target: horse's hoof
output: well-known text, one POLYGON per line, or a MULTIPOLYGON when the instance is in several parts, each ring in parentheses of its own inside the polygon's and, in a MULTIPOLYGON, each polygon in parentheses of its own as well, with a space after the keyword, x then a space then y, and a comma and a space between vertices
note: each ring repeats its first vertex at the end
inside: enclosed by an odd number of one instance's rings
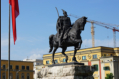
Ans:
POLYGON ((55 61, 52 61, 52 64, 55 64, 55 61))
POLYGON ((81 47, 77 47, 76 50, 79 50, 80 48, 81 47))
POLYGON ((76 50, 79 50, 79 48, 76 48, 76 50))
POLYGON ((72 61, 77 62, 79 61, 76 60, 76 56, 75 58, 74 56, 72 61))
POLYGON ((68 55, 66 58, 66 64, 68 60, 68 55))

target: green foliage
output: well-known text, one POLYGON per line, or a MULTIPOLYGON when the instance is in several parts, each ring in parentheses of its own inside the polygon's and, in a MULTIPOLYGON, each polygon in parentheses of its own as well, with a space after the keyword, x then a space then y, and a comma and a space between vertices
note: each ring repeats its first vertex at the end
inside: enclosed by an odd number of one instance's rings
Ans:
POLYGON ((113 79, 113 77, 114 77, 112 73, 108 74, 105 75, 108 75, 104 78, 107 79, 113 79))

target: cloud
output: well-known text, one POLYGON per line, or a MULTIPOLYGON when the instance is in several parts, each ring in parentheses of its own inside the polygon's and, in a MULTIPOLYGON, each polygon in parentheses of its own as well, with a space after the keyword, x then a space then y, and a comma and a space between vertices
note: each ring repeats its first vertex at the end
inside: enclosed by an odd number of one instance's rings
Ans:
MULTIPOLYGON (((2 38, 1 41, 1 47, 9 46, 8 45, 8 38, 2 38)), ((13 37, 11 37, 10 40, 10 44, 13 45, 14 43, 13 44, 14 40, 13 42, 13 37)), ((19 41, 24 39, 20 37, 19 37, 18 36, 16 41, 19 41)))
POLYGON ((8 39, 4 39, 4 41, 2 38, 1 43, 2 48, 4 46, 8 46, 8 39))
POLYGON ((35 48, 37 49, 33 49, 30 53, 32 54, 36 53, 34 54, 39 54, 40 53, 41 54, 48 53, 48 48, 44 49, 35 48))
MULTIPOLYGON (((34 49, 38 46, 36 44, 42 43, 40 42, 45 38, 39 39, 42 37, 37 36, 39 37, 33 38, 35 37, 17 37, 17 39, 15 45, 14 44, 13 37, 10 38, 11 43, 10 41, 10 47, 11 55, 12 59, 17 59, 17 56, 18 58, 21 54, 21 52, 25 54, 26 55, 19 58, 18 59, 22 58, 21 59, 21 60, 27 56, 29 56, 31 58, 35 58, 33 57, 38 58, 40 57, 41 58, 43 57, 41 55, 43 54, 39 53, 40 51, 43 52, 45 51, 38 50, 34 50, 32 51, 30 50, 34 49), (33 46, 32 49, 31 48, 31 46, 33 46), (26 45, 27 47, 28 48, 25 47, 26 45), (32 54, 28 54, 31 53, 32 52, 32 54)), ((2 37, 1 42, 1 50, 2 54, 1 52, 1 58, 3 59, 7 59, 8 51, 8 38, 6 37, 2 37)))
MULTIPOLYGON (((110 47, 114 47, 114 44, 113 39, 106 40, 108 39, 103 40, 95 39, 95 47, 98 46, 103 46, 110 47)), ((82 42, 83 47, 92 47, 92 39, 87 39, 83 40, 83 44, 82 42)), ((119 47, 119 39, 116 39, 116 47, 119 47)))
POLYGON ((42 56, 39 54, 34 54, 30 56, 29 59, 40 59, 42 56))
MULTIPOLYGON (((30 51, 32 52, 28 53, 29 55, 28 59, 42 59, 42 58, 44 54, 48 54, 50 53, 48 52, 50 48, 41 49, 37 48, 32 50, 30 51)), ((108 39, 104 40, 95 39, 95 47, 100 46, 113 47, 113 39, 112 39, 106 40, 108 39)), ((92 39, 87 39, 83 40, 83 43, 82 44, 81 49, 86 48, 92 47, 92 39)), ((70 46, 72 47, 67 47, 67 50, 65 51, 69 51, 74 50, 74 46, 70 46)), ((57 53, 58 52, 62 52, 62 49, 60 48, 58 48, 56 52, 57 53)), ((116 42, 118 48, 119 45, 119 40, 117 38, 116 42)), ((52 54, 53 50, 52 52, 50 54, 52 54)))
MULTIPOLYGON (((8 39, 1 39, 1 47, 8 46, 8 39)), ((13 38, 10 38, 10 44, 14 43, 13 42, 13 38)))
MULTIPOLYGON (((37 49, 32 49, 30 53, 29 52, 30 56, 29 55, 28 59, 42 59, 43 55, 44 54, 48 54, 48 49, 47 48, 45 49, 41 49, 35 48, 37 49)), ((25 57, 24 59, 26 59, 25 57)))

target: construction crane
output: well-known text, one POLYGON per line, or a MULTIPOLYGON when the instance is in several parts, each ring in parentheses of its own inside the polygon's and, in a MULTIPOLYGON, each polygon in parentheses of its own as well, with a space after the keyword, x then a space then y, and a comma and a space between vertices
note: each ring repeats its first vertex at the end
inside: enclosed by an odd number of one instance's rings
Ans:
MULTIPOLYGON (((113 31, 113 37, 114 47, 116 47, 116 31, 119 32, 119 29, 115 28, 118 27, 119 27, 119 25, 111 24, 104 23, 93 20, 87 20, 87 22, 91 23, 91 28, 92 42, 92 47, 95 47, 95 43, 94 34, 94 24, 99 25, 108 29, 114 30, 113 31), (114 27, 115 26, 117 27, 114 27)), ((76 18, 80 18, 78 16, 70 14, 69 16, 72 16, 76 18)))

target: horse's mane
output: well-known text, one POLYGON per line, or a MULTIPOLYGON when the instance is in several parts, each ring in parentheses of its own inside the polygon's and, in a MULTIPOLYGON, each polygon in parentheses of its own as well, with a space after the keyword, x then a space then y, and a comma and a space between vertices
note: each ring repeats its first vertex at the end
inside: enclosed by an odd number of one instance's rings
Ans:
POLYGON ((73 25, 72 27, 74 28, 78 28, 83 30, 82 27, 84 28, 86 21, 87 18, 86 17, 82 17, 78 19, 77 19, 73 25))
POLYGON ((81 23, 85 22, 87 18, 86 17, 82 17, 78 19, 74 22, 77 23, 75 22, 81 23))

